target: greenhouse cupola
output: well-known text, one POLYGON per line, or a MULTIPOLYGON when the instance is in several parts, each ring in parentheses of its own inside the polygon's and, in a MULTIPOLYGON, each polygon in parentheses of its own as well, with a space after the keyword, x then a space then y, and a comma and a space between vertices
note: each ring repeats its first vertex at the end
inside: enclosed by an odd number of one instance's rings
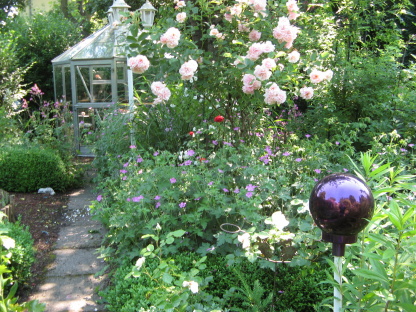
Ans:
POLYGON ((75 148, 80 156, 93 156, 88 146, 88 137, 95 129, 95 121, 102 116, 103 110, 117 103, 128 103, 127 60, 124 50, 125 43, 128 30, 128 26, 122 25, 120 21, 123 17, 123 13, 127 12, 130 7, 124 0, 114 0, 113 4, 108 11, 108 24, 52 60, 55 91, 55 97, 57 101, 61 99, 71 102, 73 114, 75 144, 75 148))

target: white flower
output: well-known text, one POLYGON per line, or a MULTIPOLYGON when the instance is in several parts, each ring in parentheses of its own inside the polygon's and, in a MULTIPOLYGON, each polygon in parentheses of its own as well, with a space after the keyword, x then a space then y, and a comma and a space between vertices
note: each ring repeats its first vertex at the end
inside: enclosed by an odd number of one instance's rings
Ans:
POLYGON ((274 212, 271 217, 271 220, 265 220, 265 223, 274 225, 278 230, 282 231, 289 223, 289 222, 285 217, 280 211, 276 211, 278 212, 274 212))
POLYGON ((244 233, 243 235, 239 235, 238 237, 238 241, 242 243, 242 248, 245 249, 246 249, 250 247, 250 234, 248 233, 244 233))
POLYGON ((136 262, 136 265, 137 269, 140 269, 143 265, 145 262, 145 257, 143 257, 139 258, 136 262))
POLYGON ((193 281, 184 281, 182 285, 184 287, 188 287, 191 291, 193 293, 198 293, 198 288, 199 286, 197 282, 193 281))

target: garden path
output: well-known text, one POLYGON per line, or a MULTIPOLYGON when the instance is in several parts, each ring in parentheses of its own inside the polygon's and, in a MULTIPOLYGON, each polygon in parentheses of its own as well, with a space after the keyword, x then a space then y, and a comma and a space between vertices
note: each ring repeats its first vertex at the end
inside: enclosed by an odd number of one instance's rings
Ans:
POLYGON ((35 294, 31 295, 31 300, 35 299, 46 304, 46 312, 88 312, 93 311, 102 312, 106 311, 103 305, 97 303, 98 298, 97 291, 104 281, 104 277, 96 277, 95 274, 103 269, 105 265, 103 261, 97 257, 97 250, 105 234, 105 228, 97 221, 93 220, 89 208, 91 201, 96 198, 91 182, 92 172, 88 173, 83 187, 71 193, 65 215, 65 222, 60 231, 54 252, 55 260, 49 268, 44 281, 35 294))

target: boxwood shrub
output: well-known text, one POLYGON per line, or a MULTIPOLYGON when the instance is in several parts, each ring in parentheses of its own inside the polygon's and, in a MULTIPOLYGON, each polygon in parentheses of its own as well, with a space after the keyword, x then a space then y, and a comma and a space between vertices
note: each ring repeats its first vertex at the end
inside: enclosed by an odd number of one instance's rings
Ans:
POLYGON ((73 185, 75 181, 74 175, 65 164, 56 151, 35 146, 23 147, 25 146, 11 146, 0 149, 0 188, 10 192, 32 192, 36 191, 40 188, 50 187, 57 191, 63 191, 73 185))

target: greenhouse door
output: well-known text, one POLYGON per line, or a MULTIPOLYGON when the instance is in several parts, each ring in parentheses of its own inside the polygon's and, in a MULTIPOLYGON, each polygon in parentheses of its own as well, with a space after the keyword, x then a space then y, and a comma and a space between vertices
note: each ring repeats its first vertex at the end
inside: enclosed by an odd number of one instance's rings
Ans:
POLYGON ((81 61, 71 64, 72 79, 71 84, 74 91, 72 95, 74 123, 75 148, 79 156, 94 156, 91 150, 91 146, 97 134, 97 125, 104 114, 104 110, 109 108, 118 102, 127 85, 126 78, 126 63, 113 60, 109 60, 94 64, 93 61, 85 62, 81 61))

